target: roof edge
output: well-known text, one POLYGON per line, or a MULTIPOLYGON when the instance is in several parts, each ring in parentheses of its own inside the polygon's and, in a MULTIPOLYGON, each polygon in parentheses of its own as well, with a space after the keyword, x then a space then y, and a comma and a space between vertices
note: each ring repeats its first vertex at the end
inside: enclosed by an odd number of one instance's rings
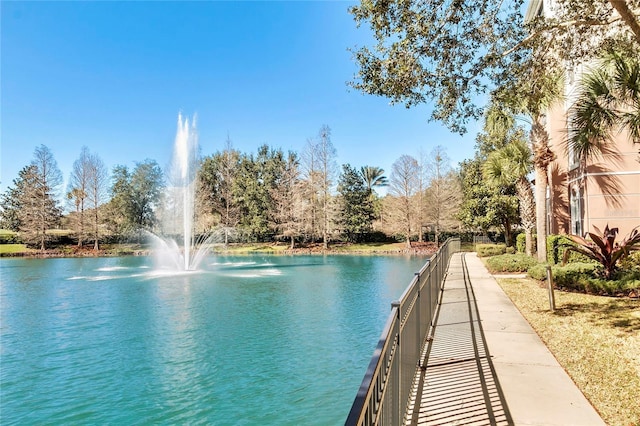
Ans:
POLYGON ((524 21, 525 24, 530 22, 537 16, 541 13, 543 6, 543 0, 530 0, 530 1, 525 14, 524 21))

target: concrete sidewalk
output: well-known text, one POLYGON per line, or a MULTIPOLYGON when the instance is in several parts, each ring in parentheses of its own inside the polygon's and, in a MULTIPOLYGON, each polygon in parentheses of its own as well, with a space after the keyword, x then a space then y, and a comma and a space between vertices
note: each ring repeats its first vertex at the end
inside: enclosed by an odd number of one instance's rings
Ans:
POLYGON ((510 300, 474 253, 458 253, 452 257, 444 287, 443 298, 432 340, 424 350, 428 359, 426 369, 416 371, 416 398, 411 424, 548 425, 604 425, 604 422, 510 300))

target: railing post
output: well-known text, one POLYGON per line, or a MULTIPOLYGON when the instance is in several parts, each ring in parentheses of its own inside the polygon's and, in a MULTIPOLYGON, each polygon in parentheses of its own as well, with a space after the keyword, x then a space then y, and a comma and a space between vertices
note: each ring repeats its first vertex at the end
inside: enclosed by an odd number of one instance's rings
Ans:
POLYGON ((416 303, 415 309, 417 309, 415 316, 416 320, 416 335, 417 349, 418 353, 417 358, 418 360, 420 358, 420 354, 422 339, 422 333, 423 323, 421 313, 421 280, 420 272, 415 272, 414 274, 416 278, 417 289, 416 300, 415 305, 416 303))
POLYGON ((396 341, 396 345, 393 356, 392 376, 389 381, 391 382, 391 395, 392 400, 391 407, 391 413, 392 425, 400 425, 400 420, 402 413, 400 413, 400 380, 402 371, 401 370, 401 338, 400 334, 401 330, 401 306, 400 301, 394 301, 392 304, 392 309, 396 307, 396 313, 397 317, 395 323, 393 334, 396 341))

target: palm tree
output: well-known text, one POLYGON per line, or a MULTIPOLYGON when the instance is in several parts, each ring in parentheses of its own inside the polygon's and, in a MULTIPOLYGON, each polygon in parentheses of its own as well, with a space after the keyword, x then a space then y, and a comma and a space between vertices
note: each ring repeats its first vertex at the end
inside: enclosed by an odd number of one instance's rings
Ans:
POLYGON ((577 155, 583 161, 600 153, 612 139, 614 131, 627 130, 633 143, 640 143, 640 60, 637 52, 626 53, 611 51, 599 62, 597 67, 583 77, 580 83, 577 100, 570 110, 570 118, 571 130, 569 136, 569 146, 577 155))
POLYGON ((526 245, 526 254, 531 256, 533 252, 533 241, 532 234, 536 224, 535 202, 531 185, 527 177, 532 170, 531 152, 525 141, 521 138, 515 138, 504 147, 493 152, 489 155, 483 166, 483 174, 490 183, 501 186, 508 185, 515 183, 520 209, 521 222, 525 231, 526 245))
POLYGON ((373 197, 374 187, 381 187, 388 186, 388 180, 386 176, 384 176, 384 169, 379 167, 371 166, 363 166, 360 170, 360 175, 367 188, 368 193, 370 197, 373 197))
POLYGON ((547 213, 546 202, 548 183, 548 168, 555 158, 555 154, 549 146, 549 136, 545 124, 545 115, 548 109, 563 99, 564 95, 564 78, 559 66, 552 68, 545 74, 534 74, 535 66, 521 67, 521 73, 515 76, 510 85, 506 85, 498 89, 494 94, 494 98, 506 105, 513 113, 526 115, 531 120, 530 143, 530 148, 533 154, 533 161, 535 180, 537 250, 538 260, 542 262, 546 260, 547 213))

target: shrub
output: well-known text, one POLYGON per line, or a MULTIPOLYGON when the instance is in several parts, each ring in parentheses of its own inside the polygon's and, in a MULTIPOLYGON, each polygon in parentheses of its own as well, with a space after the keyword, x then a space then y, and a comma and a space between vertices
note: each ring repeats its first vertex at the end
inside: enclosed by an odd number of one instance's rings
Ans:
POLYGON ((527 272, 528 276, 539 281, 543 281, 546 280, 546 268, 548 264, 544 263, 538 263, 528 268, 527 272))
POLYGON ((568 236, 576 245, 567 248, 563 258, 563 263, 565 263, 570 252, 577 252, 598 262, 603 266, 603 275, 605 279, 611 279, 616 270, 616 263, 621 259, 630 255, 632 251, 640 250, 640 233, 638 227, 634 228, 628 236, 620 243, 615 242, 616 236, 618 232, 618 228, 609 228, 607 224, 602 232, 598 227, 593 226, 597 233, 588 233, 591 241, 585 239, 574 235, 568 236))
POLYGON ((512 246, 508 246, 510 247, 506 247, 505 252, 507 254, 514 254, 516 253, 516 249, 512 246))
POLYGON ((479 257, 487 257, 500 255, 506 252, 506 244, 476 244, 476 250, 479 257))
POLYGON ((563 266, 559 265, 552 268, 553 278, 556 285, 566 287, 571 287, 573 282, 577 281, 583 277, 593 277, 597 268, 593 263, 572 263, 563 266))
MULTIPOLYGON (((521 233, 517 235, 516 240, 516 248, 519 253, 525 253, 526 251, 526 235, 525 233, 521 233)), ((533 251, 537 250, 536 249, 536 234, 532 235, 532 241, 533 251)))
POLYGON ((632 253, 628 256, 625 257, 619 261, 619 269, 625 272, 635 272, 640 273, 640 251, 635 251, 637 252, 632 253))
POLYGON ((19 236, 16 232, 8 231, 3 231, 1 232, 0 233, 0 244, 17 244, 21 243, 21 240, 19 236))
POLYGON ((518 253, 525 253, 525 251, 526 235, 523 233, 521 233, 517 235, 516 240, 516 248, 518 253))
POLYGON ((521 254, 505 254, 488 258, 486 262, 488 268, 492 273, 501 272, 525 272, 530 268, 536 264, 536 260, 529 256, 521 254))
MULTIPOLYGON (((567 235, 549 235, 547 238, 547 262, 553 265, 562 263, 565 253, 569 247, 575 247, 576 245, 571 239, 571 237, 567 235)), ((591 259, 577 252, 571 252, 565 263, 587 263, 591 262, 591 259)))
MULTIPOLYGON (((564 265, 556 265, 552 266, 552 273, 555 287, 567 290, 603 295, 640 294, 640 271, 634 271, 621 273, 612 280, 607 280, 595 277, 600 267, 593 263, 582 263, 578 262, 564 265)), ((528 269, 528 275, 532 278, 541 281, 546 280, 546 270, 547 264, 536 264, 528 269)))

